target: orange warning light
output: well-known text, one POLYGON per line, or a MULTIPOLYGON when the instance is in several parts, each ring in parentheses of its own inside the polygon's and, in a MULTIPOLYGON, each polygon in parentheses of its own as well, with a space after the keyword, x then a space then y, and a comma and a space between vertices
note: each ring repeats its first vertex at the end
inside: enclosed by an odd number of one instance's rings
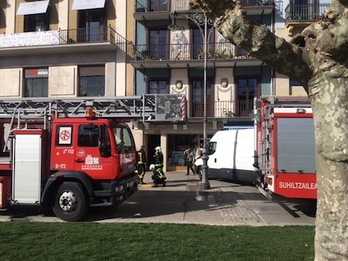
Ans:
POLYGON ((86 115, 85 113, 86 118, 93 118, 95 115, 92 107, 88 107, 86 110, 86 115))

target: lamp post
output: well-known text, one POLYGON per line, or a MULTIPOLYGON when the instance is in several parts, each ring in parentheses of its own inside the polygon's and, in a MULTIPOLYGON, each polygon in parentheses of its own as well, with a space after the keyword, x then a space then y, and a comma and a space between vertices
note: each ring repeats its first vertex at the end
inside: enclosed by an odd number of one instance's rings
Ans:
MULTIPOLYGON (((204 94, 203 99, 203 152, 202 159, 203 163, 202 170, 202 180, 200 184, 201 189, 209 189, 210 187, 208 176, 208 165, 207 163, 209 158, 208 154, 207 145, 207 73, 208 45, 208 41, 211 31, 211 29, 208 33, 208 23, 212 26, 212 20, 208 19, 206 15, 202 13, 195 13, 192 17, 186 14, 185 17, 195 23, 199 29, 203 40, 203 83, 203 90, 204 94), (201 27, 204 26, 204 28, 201 27)), ((176 18, 178 15, 178 13, 174 12, 172 14, 172 23, 167 28, 171 30, 176 30, 179 28, 176 22, 176 18)))

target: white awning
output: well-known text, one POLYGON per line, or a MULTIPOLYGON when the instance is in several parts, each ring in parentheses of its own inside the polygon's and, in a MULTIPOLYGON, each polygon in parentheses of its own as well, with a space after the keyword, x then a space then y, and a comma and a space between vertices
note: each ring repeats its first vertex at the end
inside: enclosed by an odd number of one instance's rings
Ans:
POLYGON ((17 13, 17 15, 25 15, 36 14, 45 13, 47 10, 49 2, 49 0, 45 0, 47 1, 38 1, 22 3, 19 6, 17 13))
POLYGON ((72 8, 72 10, 81 10, 92 9, 103 8, 105 4, 105 0, 74 0, 72 8))

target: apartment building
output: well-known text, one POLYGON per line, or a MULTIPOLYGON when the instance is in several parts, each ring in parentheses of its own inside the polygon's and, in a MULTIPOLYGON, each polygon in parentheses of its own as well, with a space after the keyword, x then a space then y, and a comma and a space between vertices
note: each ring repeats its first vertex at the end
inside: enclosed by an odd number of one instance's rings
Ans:
MULTIPOLYGON (((302 87, 287 77, 276 73, 273 69, 251 56, 244 50, 232 45, 221 36, 199 10, 190 8, 189 0, 45 0, 41 1, 21 0, 0 1, 0 74, 1 80, 0 97, 15 98, 28 97, 46 97, 57 98, 87 96, 127 96, 158 93, 173 94, 184 94, 187 98, 187 122, 183 124, 167 124, 145 123, 134 121, 130 123, 138 146, 144 144, 147 149, 149 162, 156 146, 160 145, 164 151, 166 170, 182 168, 184 164, 183 150, 190 146, 199 151, 204 143, 204 123, 208 140, 218 130, 229 127, 252 124, 253 101, 255 97, 274 95, 305 95, 302 87)), ((281 1, 259 0, 241 0, 249 19, 266 25, 272 32, 289 39, 305 21, 305 15, 302 20, 293 19, 298 12, 303 12, 303 8, 294 2, 285 3, 281 1)))
POLYGON ((121 96, 133 94, 132 83, 128 84, 128 79, 132 79, 131 70, 127 70, 126 55, 127 21, 127 0, 47 0, 43 1, 7 0, 0 2, 0 74, 1 82, 0 97, 53 97, 104 96, 121 96))
MULTIPOLYGON (((275 29, 275 34, 280 37, 282 37, 288 41, 297 34, 301 33, 303 29, 304 29, 312 23, 317 21, 323 19, 326 9, 331 1, 332 0, 286 0, 282 1, 275 1, 275 5, 276 7, 274 23, 275 29)), ((302 86, 296 81, 285 76, 275 72, 274 90, 273 94, 276 96, 307 96, 302 86)))
MULTIPOLYGON (((134 81, 136 94, 151 93, 173 93, 186 95, 187 99, 188 118, 186 124, 160 125, 149 127, 140 123, 136 126, 144 133, 144 141, 151 153, 154 147, 160 144, 166 151, 168 169, 177 168, 184 165, 183 151, 189 146, 199 150, 204 142, 204 122, 206 118, 206 132, 208 140, 217 130, 233 126, 252 125, 253 98, 263 95, 270 95, 275 94, 275 74, 273 70, 254 57, 250 56, 246 51, 230 44, 213 26, 211 22, 197 9, 193 9, 189 4, 190 0, 136 0, 134 7, 135 30, 134 49, 134 59, 129 62, 135 67, 135 76, 134 81), (206 98, 204 92, 206 87, 206 98)), ((242 4, 249 18, 265 25, 274 32, 276 9, 273 1, 265 0, 242 0, 242 4)))

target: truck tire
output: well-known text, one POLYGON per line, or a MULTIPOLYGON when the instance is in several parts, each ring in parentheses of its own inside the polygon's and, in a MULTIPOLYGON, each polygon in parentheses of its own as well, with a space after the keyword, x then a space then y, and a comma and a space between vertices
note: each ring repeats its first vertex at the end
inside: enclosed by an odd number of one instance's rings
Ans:
POLYGON ((64 182, 58 187, 52 207, 53 211, 57 217, 65 221, 77 221, 82 219, 88 211, 89 207, 88 201, 89 203, 88 197, 83 188, 81 184, 76 182, 64 182))

